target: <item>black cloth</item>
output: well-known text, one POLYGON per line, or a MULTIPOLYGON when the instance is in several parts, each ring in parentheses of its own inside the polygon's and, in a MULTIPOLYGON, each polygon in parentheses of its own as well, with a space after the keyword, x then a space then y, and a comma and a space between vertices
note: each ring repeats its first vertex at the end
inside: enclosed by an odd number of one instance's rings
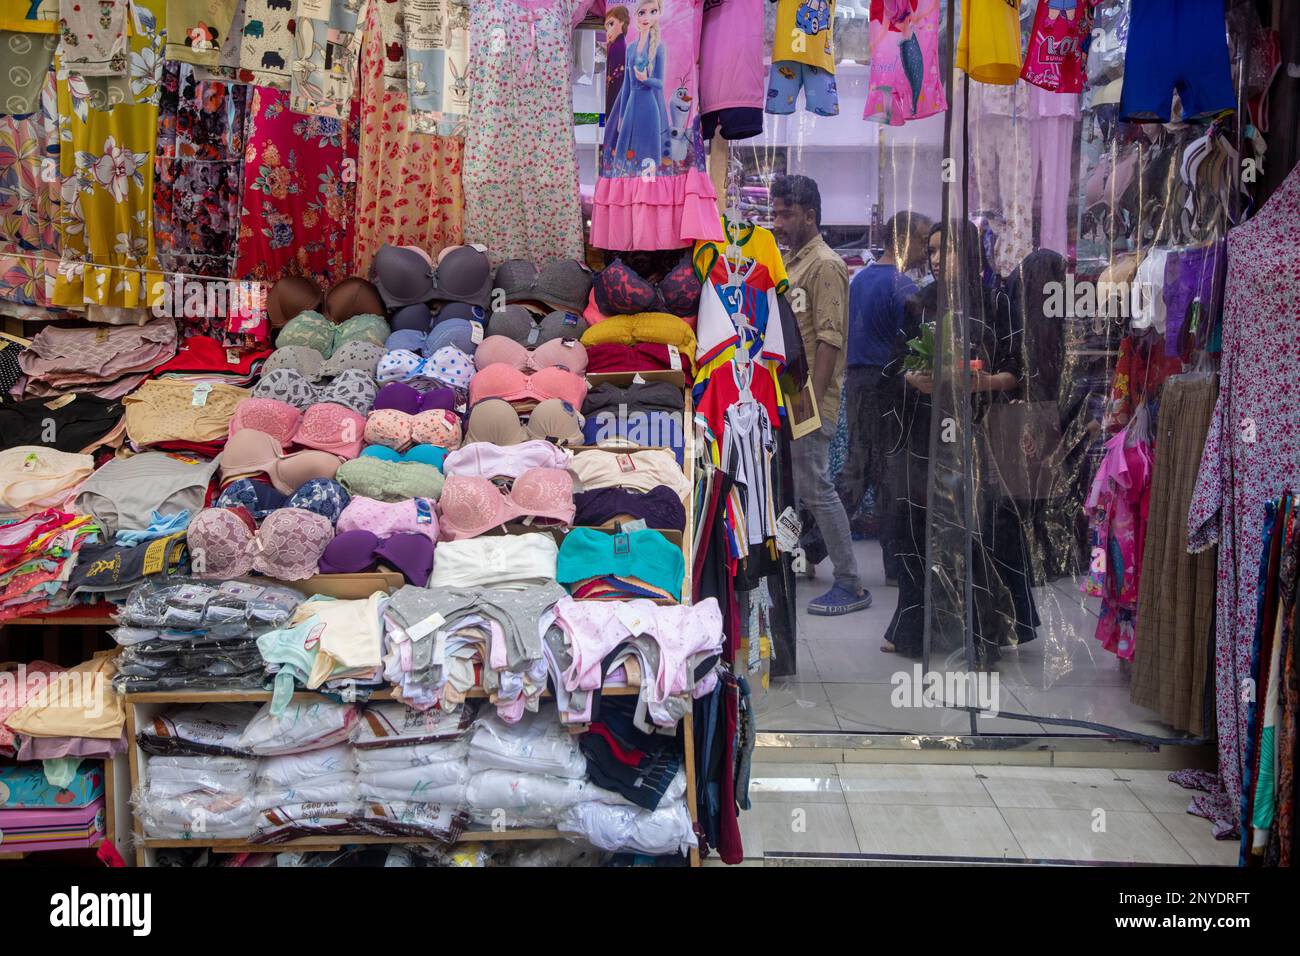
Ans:
POLYGON ((599 721, 592 721, 593 730, 583 734, 578 744, 587 762, 587 773, 591 780, 599 786, 620 794, 639 807, 654 811, 681 766, 681 756, 676 737, 662 734, 647 734, 634 725, 637 698, 606 696, 602 701, 599 721), (594 728, 598 727, 611 736, 625 752, 640 751, 641 758, 635 765, 626 763, 617 756, 609 740, 594 728))
POLYGON ((73 400, 64 404, 66 397, 52 399, 46 398, 0 403, 0 450, 29 445, 43 446, 67 453, 77 454, 93 446, 118 425, 125 413, 121 400, 110 400, 87 394, 77 394, 73 400))
POLYGON ((887 578, 897 578, 899 571, 897 553, 901 519, 897 502, 888 494, 886 467, 896 459, 892 444, 898 431, 891 426, 890 417, 894 405, 890 381, 885 377, 881 366, 858 366, 847 369, 844 393, 847 431, 847 453, 844 465, 837 479, 837 489, 850 519, 857 512, 867 491, 872 490, 885 571, 887 578))
MULTIPOLYGON (((1028 584, 1027 549, 1014 510, 1008 510, 988 466, 989 455, 982 422, 990 403, 1019 397, 1024 389, 996 393, 976 392, 969 397, 974 449, 969 490, 962 460, 965 444, 941 441, 939 461, 930 462, 931 418, 935 399, 904 383, 907 342, 920 334, 922 323, 934 322, 940 315, 937 286, 932 284, 912 298, 905 308, 904 328, 896 343, 894 360, 883 370, 893 402, 889 447, 898 449, 899 460, 889 472, 895 486, 889 490, 898 516, 899 600, 885 637, 903 655, 918 658, 922 656, 926 613, 932 617, 932 655, 947 655, 965 646, 965 617, 971 618, 976 660, 985 666, 997 661, 999 647, 1031 640, 1039 621, 1028 584), (930 608, 925 603, 926 544, 932 538, 941 573, 937 574, 930 608), (974 495, 970 508, 976 526, 965 527, 965 495, 974 495), (964 607, 965 580, 972 580, 973 607, 964 607), (928 501, 930 473, 933 465, 937 501, 928 501), (970 568, 965 566, 966 536, 972 540, 970 568)), ((969 294, 976 313, 966 319, 972 359, 979 359, 989 374, 1009 372, 1022 379, 1023 330, 1018 327, 1006 292, 980 289, 969 294)), ((957 417, 955 408, 945 408, 944 417, 957 417)))

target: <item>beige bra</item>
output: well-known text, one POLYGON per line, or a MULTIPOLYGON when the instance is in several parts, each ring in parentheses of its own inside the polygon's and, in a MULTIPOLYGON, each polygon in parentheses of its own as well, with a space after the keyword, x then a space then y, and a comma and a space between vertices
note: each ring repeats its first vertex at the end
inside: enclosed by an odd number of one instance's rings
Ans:
POLYGON ((624 453, 594 449, 576 451, 568 468, 581 480, 584 491, 613 487, 645 492, 661 485, 669 486, 684 503, 689 496, 691 487, 672 451, 656 449, 624 453))

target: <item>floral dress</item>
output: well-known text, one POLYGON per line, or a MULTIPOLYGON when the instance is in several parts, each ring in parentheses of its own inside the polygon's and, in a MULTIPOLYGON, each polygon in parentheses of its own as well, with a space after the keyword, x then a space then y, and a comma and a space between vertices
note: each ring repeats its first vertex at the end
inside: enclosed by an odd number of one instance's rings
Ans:
POLYGON ((541 261, 553 258, 583 259, 584 245, 572 109, 571 71, 573 26, 581 20, 591 0, 476 0, 471 6, 469 89, 471 122, 466 136, 463 180, 465 199, 465 242, 484 244, 494 265, 512 257, 541 261))
POLYGON ((42 173, 58 169, 60 146, 55 74, 51 69, 46 75, 37 111, 29 114, 0 116, 0 299, 36 307, 48 306, 47 267, 51 280, 59 262, 58 217, 60 190, 57 177, 42 173))
POLYGON ((1295 346, 1300 329, 1300 167, 1293 169, 1253 219, 1229 231, 1220 390, 1188 516, 1188 550, 1195 553, 1218 543, 1215 668, 1216 706, 1219 763, 1217 780, 1192 771, 1183 776, 1183 782, 1211 789, 1193 801, 1189 811, 1213 819, 1216 837, 1238 830, 1248 699, 1243 697, 1243 680, 1249 676, 1258 604, 1256 566, 1267 502, 1300 489, 1300 350, 1295 346))
POLYGON ((446 246, 460 244, 463 235, 464 201, 461 185, 463 138, 415 133, 407 92, 388 89, 387 35, 381 40, 374 3, 361 57, 361 125, 357 183, 354 270, 364 275, 381 245, 413 245, 434 255, 446 246))
POLYGON ((239 221, 239 193, 242 175, 245 116, 249 87, 218 80, 199 80, 191 64, 167 61, 163 81, 154 189, 155 239, 160 267, 170 272, 219 277, 232 276, 239 221))
POLYGON ((243 172, 243 192, 236 277, 271 282, 285 276, 309 276, 326 288, 352 273, 353 230, 359 106, 354 100, 348 122, 331 117, 302 115, 289 110, 289 93, 256 87, 250 103, 243 172))

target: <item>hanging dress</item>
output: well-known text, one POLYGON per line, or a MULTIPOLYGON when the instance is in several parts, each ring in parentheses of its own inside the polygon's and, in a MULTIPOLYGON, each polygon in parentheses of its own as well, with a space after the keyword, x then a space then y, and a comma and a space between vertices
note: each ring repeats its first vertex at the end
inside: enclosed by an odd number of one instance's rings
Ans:
POLYGON ((473 118, 466 135, 462 180, 465 202, 464 242, 484 245, 494 266, 507 259, 521 258, 539 262, 554 258, 584 259, 584 246, 573 121, 571 75, 573 27, 581 20, 591 0, 481 0, 470 5, 469 113, 473 118))
POLYGON ((625 7, 629 20, 622 85, 608 112, 600 154, 591 233, 591 245, 610 250, 649 250, 682 248, 700 240, 723 240, 714 189, 705 169, 706 152, 700 130, 698 102, 698 65, 704 0, 606 0, 605 14, 616 7, 625 7))

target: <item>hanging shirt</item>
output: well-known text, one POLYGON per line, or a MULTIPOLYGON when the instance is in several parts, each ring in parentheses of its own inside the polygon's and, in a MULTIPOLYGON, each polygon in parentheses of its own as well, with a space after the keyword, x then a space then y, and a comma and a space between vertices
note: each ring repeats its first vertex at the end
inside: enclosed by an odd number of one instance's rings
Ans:
MULTIPOLYGON (((696 421, 704 427, 706 440, 709 444, 712 460, 719 466, 721 462, 721 442, 726 432, 726 411, 740 401, 743 389, 739 371, 734 362, 718 368, 710 378, 701 400, 696 407, 696 421)), ((761 404, 771 423, 779 420, 778 399, 775 385, 770 375, 762 374, 762 367, 752 366, 753 371, 749 385, 749 392, 753 400, 761 404)))
POLYGON ((778 0, 778 5, 772 55, 772 62, 794 61, 811 65, 832 73, 836 70, 833 46, 833 27, 835 16, 835 0, 778 0))
POLYGON ((772 480, 772 462, 776 447, 771 422, 762 406, 756 402, 741 402, 726 410, 724 439, 721 450, 721 467, 733 480, 738 491, 740 513, 734 516, 739 538, 750 546, 758 545, 776 535, 775 489, 772 480))
POLYGON ((849 293, 848 346, 847 366, 885 366, 892 360, 895 342, 903 326, 905 301, 918 291, 915 283, 895 266, 873 263, 857 273, 850 284, 849 293))
POLYGON ((692 258, 697 277, 702 282, 719 268, 720 281, 725 282, 729 274, 722 260, 728 244, 733 243, 739 248, 743 257, 762 264, 771 278, 776 292, 783 293, 789 284, 785 266, 774 236, 770 230, 747 222, 732 223, 724 216, 721 221, 724 238, 719 241, 715 240, 696 242, 692 258))

